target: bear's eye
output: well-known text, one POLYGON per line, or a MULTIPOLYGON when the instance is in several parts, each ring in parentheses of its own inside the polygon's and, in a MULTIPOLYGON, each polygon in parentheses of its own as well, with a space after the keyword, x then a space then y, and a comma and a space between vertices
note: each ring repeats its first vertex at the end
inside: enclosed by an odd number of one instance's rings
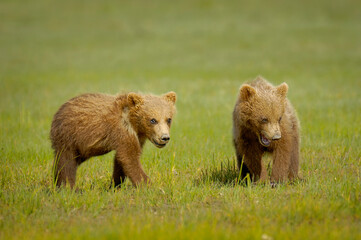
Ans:
POLYGON ((261 121, 263 123, 268 123, 268 119, 266 118, 262 118, 261 121))
POLYGON ((153 124, 157 124, 157 120, 153 118, 153 119, 150 120, 150 123, 153 124))
POLYGON ((171 124, 172 120, 171 118, 168 118, 167 121, 168 124, 171 124))
POLYGON ((282 116, 281 116, 278 121, 281 122, 282 118, 282 116))

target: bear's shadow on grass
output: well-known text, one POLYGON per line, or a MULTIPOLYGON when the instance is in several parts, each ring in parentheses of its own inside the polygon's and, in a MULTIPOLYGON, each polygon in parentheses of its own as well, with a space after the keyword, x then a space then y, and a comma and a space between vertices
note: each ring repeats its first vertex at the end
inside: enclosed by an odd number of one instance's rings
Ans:
POLYGON ((208 168, 202 169, 200 172, 199 176, 194 181, 196 185, 209 184, 213 184, 221 186, 234 186, 238 185, 242 186, 246 186, 250 183, 249 182, 247 178, 243 179, 241 179, 240 172, 236 164, 235 160, 232 161, 228 159, 227 161, 221 162, 220 166, 215 166, 208 168))
MULTIPOLYGON (((241 186, 245 187, 253 185, 257 185, 257 183, 253 182, 248 175, 243 179, 241 179, 240 171, 239 171, 235 160, 231 161, 228 158, 227 161, 221 162, 219 167, 215 166, 209 167, 211 168, 202 169, 198 177, 194 181, 196 185, 213 184, 217 186, 241 186)), ((305 184, 308 180, 301 178, 297 178, 297 179, 289 181, 285 184, 281 184, 272 182, 268 184, 263 183, 262 186, 270 185, 273 188, 286 185, 292 185, 305 184)), ((267 167, 270 168, 270 166, 267 167)))

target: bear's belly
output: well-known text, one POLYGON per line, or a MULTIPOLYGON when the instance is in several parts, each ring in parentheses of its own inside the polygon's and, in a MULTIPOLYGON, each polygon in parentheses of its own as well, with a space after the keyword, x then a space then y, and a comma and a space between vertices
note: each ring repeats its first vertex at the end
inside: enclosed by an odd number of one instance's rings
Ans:
POLYGON ((85 160, 91 157, 103 155, 108 153, 112 150, 109 149, 101 148, 90 148, 92 149, 87 149, 80 151, 79 152, 81 157, 85 160))

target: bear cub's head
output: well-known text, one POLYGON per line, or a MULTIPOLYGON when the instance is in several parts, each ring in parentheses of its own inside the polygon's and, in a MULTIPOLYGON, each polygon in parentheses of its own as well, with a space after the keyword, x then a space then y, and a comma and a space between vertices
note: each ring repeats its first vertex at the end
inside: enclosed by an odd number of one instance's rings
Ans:
POLYGON ((286 97, 288 89, 288 85, 284 83, 276 87, 269 85, 266 87, 253 87, 247 84, 242 85, 240 89, 239 101, 240 105, 242 122, 243 122, 256 134, 261 145, 268 148, 274 140, 279 140, 282 136, 281 132, 282 118, 284 114, 287 100, 286 97))
POLYGON ((159 148, 163 148, 170 140, 170 128, 172 123, 172 119, 175 112, 176 93, 172 92, 169 92, 161 96, 147 95, 142 95, 135 93, 128 93, 127 98, 129 109, 129 117, 138 134, 139 135, 144 136, 150 140, 153 144, 159 148))

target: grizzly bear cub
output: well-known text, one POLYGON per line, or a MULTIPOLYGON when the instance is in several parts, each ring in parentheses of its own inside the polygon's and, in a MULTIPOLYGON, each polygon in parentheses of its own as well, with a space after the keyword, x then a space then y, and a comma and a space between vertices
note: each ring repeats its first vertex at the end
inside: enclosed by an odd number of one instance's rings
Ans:
POLYGON ((265 152, 269 152, 273 154, 272 171, 270 178, 271 183, 282 182, 293 179, 298 177, 299 159, 299 122, 292 106, 286 96, 288 89, 288 85, 284 83, 275 88, 263 78, 259 77, 248 84, 241 85, 239 96, 236 103, 233 114, 233 139, 237 157, 238 167, 241 171, 242 180, 249 173, 252 181, 260 180, 265 182, 268 177, 266 168, 262 163, 262 157, 265 152))
POLYGON ((147 138, 156 146, 160 148, 166 146, 170 139, 170 129, 173 115, 175 111, 176 94, 172 91, 162 96, 144 95, 133 93, 114 96, 102 94, 85 94, 74 98, 62 105, 54 117, 51 128, 50 137, 55 154, 54 167, 55 182, 58 187, 68 182, 72 189, 75 184, 77 167, 91 157, 105 154, 115 149, 113 179, 114 185, 118 186, 128 177, 135 186, 150 180, 143 170, 140 161, 141 151, 147 138))

